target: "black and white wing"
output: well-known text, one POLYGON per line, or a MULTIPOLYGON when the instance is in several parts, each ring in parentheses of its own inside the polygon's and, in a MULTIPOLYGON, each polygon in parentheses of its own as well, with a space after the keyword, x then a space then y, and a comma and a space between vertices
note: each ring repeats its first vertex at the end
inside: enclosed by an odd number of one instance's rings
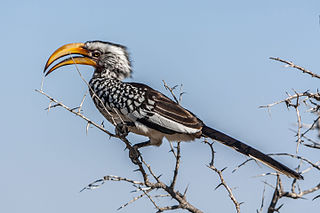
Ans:
POLYGON ((141 102, 136 102, 137 106, 136 106, 135 110, 129 113, 132 118, 151 129, 155 129, 161 132, 168 134, 180 133, 185 134, 194 134, 200 132, 203 125, 202 121, 189 111, 185 109, 175 102, 161 93, 153 89, 146 85, 137 83, 127 83, 139 90, 144 92, 141 99, 140 98, 141 102))

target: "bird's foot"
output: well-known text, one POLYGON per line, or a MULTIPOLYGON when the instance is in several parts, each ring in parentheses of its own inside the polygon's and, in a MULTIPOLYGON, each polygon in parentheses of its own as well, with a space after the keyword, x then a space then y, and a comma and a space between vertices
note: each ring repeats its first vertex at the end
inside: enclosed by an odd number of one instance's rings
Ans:
POLYGON ((148 140, 148 141, 136 144, 133 146, 132 147, 129 151, 129 156, 132 161, 134 164, 138 164, 139 163, 139 159, 138 159, 140 156, 141 155, 138 149, 142 147, 150 145, 150 140, 148 140))
POLYGON ((128 127, 126 124, 120 123, 116 125, 115 130, 115 134, 120 137, 125 137, 127 136, 129 132, 128 127))
POLYGON ((134 147, 133 145, 131 149, 130 147, 129 154, 129 158, 131 159, 132 163, 136 164, 140 163, 139 162, 140 153, 138 149, 139 147, 136 145, 134 145, 134 147))

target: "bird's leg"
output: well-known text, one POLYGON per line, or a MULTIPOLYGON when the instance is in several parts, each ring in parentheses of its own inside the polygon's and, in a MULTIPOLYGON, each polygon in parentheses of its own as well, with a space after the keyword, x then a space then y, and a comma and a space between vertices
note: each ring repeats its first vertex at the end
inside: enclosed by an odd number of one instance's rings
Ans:
POLYGON ((139 143, 134 145, 133 147, 132 145, 132 149, 129 150, 129 156, 131 160, 134 164, 138 164, 138 158, 140 157, 140 153, 138 149, 142 147, 150 145, 150 140, 147 140, 149 141, 139 143))
MULTIPOLYGON (((140 157, 140 153, 138 149, 149 144, 150 142, 151 141, 148 141, 140 143, 134 145, 130 148, 129 149, 129 157, 134 164, 138 164, 139 163, 138 158, 140 157)), ((132 126, 136 125, 132 122, 126 122, 124 123, 118 123, 115 128, 115 134, 119 136, 120 137, 126 137, 128 134, 129 133, 128 126, 132 126)))
POLYGON ((138 149, 142 147, 151 145, 151 144, 150 140, 147 141, 135 144, 133 147, 137 147, 135 148, 138 149))
POLYGON ((115 128, 115 134, 119 136, 120 137, 126 137, 128 134, 129 133, 128 126, 134 126, 134 123, 132 122, 126 122, 124 123, 118 123, 115 128))

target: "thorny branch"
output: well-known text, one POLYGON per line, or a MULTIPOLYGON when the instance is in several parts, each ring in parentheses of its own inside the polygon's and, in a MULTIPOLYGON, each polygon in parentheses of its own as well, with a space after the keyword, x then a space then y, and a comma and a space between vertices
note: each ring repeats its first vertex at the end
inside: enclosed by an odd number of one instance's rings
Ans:
POLYGON ((79 107, 73 108, 71 108, 67 106, 61 102, 55 99, 44 92, 45 91, 35 89, 36 92, 38 92, 43 95, 47 97, 50 101, 49 107, 45 109, 51 110, 49 109, 51 108, 50 106, 52 102, 55 103, 54 107, 58 107, 59 106, 78 116, 86 121, 87 121, 88 124, 91 124, 98 128, 100 130, 104 132, 110 136, 110 137, 114 137, 118 138, 120 137, 116 135, 103 128, 103 126, 96 123, 92 121, 81 113, 82 112, 76 111, 74 110, 78 108, 79 107))
MULTIPOLYGON (((277 204, 279 200, 283 197, 285 197, 295 199, 303 198, 303 196, 314 192, 320 189, 320 183, 313 187, 302 191, 299 188, 299 192, 296 192, 295 181, 293 181, 291 189, 291 191, 285 191, 284 188, 283 184, 279 175, 277 175, 277 177, 276 188, 275 186, 273 197, 270 204, 268 208, 268 213, 279 212, 279 209, 284 205, 282 204, 278 207, 276 207, 277 204)), ((317 197, 313 198, 314 199, 317 197)))
POLYGON ((233 194, 232 190, 227 184, 222 174, 222 173, 226 168, 226 167, 221 170, 217 169, 214 165, 214 156, 215 152, 213 147, 213 143, 210 143, 206 140, 204 140, 204 143, 209 145, 211 150, 211 160, 208 166, 208 168, 212 169, 212 170, 218 174, 220 180, 220 184, 214 189, 220 188, 218 187, 223 186, 226 190, 227 191, 230 198, 233 203, 234 203, 237 213, 240 213, 240 205, 243 204, 238 202, 233 194))
POLYGON ((311 75, 311 77, 319 78, 320 80, 320 75, 314 73, 300 66, 296 65, 292 62, 281 59, 277 57, 278 58, 273 57, 269 57, 269 59, 282 62, 283 63, 287 64, 288 68, 289 67, 295 68, 303 72, 304 73, 311 75))
MULTIPOLYGON (((268 110, 272 107, 281 103, 285 103, 287 108, 294 108, 296 113, 297 119, 297 130, 293 130, 296 134, 297 140, 296 155, 287 153, 281 153, 269 154, 272 155, 282 155, 291 157, 300 160, 300 163, 297 169, 300 169, 304 162, 311 166, 304 170, 300 173, 306 173, 313 169, 320 170, 319 164, 320 160, 314 163, 306 157, 297 155, 299 146, 301 144, 307 147, 316 149, 320 149, 320 143, 311 139, 306 135, 312 130, 316 130, 320 132, 319 122, 320 118, 320 94, 318 90, 314 93, 307 91, 300 93, 293 90, 295 94, 291 95, 287 93, 288 97, 284 99, 264 106, 260 106, 260 108, 268 108, 268 110), (307 108, 307 112, 313 113, 317 118, 309 125, 305 125, 302 121, 302 119, 300 111, 303 106, 307 108), (309 126, 306 130, 302 130, 305 126, 309 126), (311 144, 307 144, 306 141, 313 143, 311 144)), ((320 190, 320 182, 316 183, 313 187, 303 190, 301 189, 296 180, 292 180, 291 189, 289 190, 285 190, 281 179, 278 173, 277 176, 277 180, 275 185, 274 190, 273 196, 268 208, 268 213, 279 212, 280 208, 285 204, 282 204, 277 207, 279 200, 284 197, 295 199, 304 198, 305 195, 310 194, 316 191, 320 190)), ((270 59, 278 61, 284 63, 288 66, 299 70, 315 78, 320 79, 320 75, 314 73, 300 66, 296 65, 292 62, 287 61, 279 58, 270 57, 270 59)), ((243 165, 249 161, 245 161, 244 163, 239 165, 238 168, 243 165)), ((314 196, 313 200, 317 199, 318 196, 314 196)))
MULTIPOLYGON (((170 142, 171 150, 175 158, 175 168, 170 186, 161 181, 161 175, 157 176, 152 170, 151 166, 145 162, 141 154, 136 160, 138 168, 136 171, 140 171, 143 181, 134 180, 122 177, 111 175, 107 175, 102 178, 95 181, 80 191, 98 188, 107 181, 120 181, 129 183, 137 189, 133 192, 142 193, 118 208, 123 208, 143 197, 147 197, 157 210, 157 212, 179 209, 184 209, 190 212, 202 212, 188 202, 186 198, 187 187, 183 194, 176 190, 175 187, 177 180, 180 163, 181 154, 180 141, 175 148, 170 142), (174 205, 162 207, 158 205, 154 199, 155 197, 159 198, 166 197, 170 197, 178 203, 174 205), (159 190, 165 193, 161 194, 151 195, 152 193, 159 190), (154 181, 150 180, 149 177, 153 177, 154 181)), ((300 93, 294 91, 295 95, 289 95, 286 99, 260 107, 269 109, 273 106, 284 102, 288 108, 292 107, 296 110, 298 124, 297 137, 297 152, 300 143, 306 146, 319 149, 320 143, 313 141, 305 135, 312 130, 317 129, 320 137, 320 95, 319 91, 312 93, 308 91, 300 93), (306 131, 301 131, 304 126, 302 122, 299 107, 301 107, 301 103, 309 107, 309 111, 316 114, 318 116, 306 131), (306 144, 304 140, 305 139, 314 144, 306 144)), ((104 128, 103 123, 100 125, 86 117, 83 113, 82 107, 86 97, 86 93, 78 107, 71 108, 50 96, 43 91, 43 81, 40 90, 35 90, 45 96, 50 100, 49 104, 48 111, 52 108, 61 107, 81 118, 87 121, 86 132, 91 124, 111 137, 117 138, 124 142, 127 149, 132 150, 131 143, 123 136, 112 133, 104 128)), ((320 189, 320 182, 310 189, 301 190, 294 179, 291 185, 291 190, 285 191, 279 176, 277 174, 277 181, 273 197, 267 212, 273 212, 278 211, 283 206, 276 207, 279 200, 283 197, 288 197, 293 199, 302 198, 304 195, 312 193, 320 189), (295 190, 298 186, 298 192, 295 190)), ((223 186, 226 190, 230 198, 234 204, 237 212, 240 212, 240 207, 241 203, 238 202, 233 194, 232 190, 227 184, 222 174, 225 169, 219 170, 214 165, 214 150, 211 143, 204 141, 209 145, 212 152, 212 159, 208 166, 219 175, 220 183, 216 188, 223 186)), ((319 169, 319 162, 313 163, 309 160, 301 156, 284 153, 278 153, 277 155, 285 154, 305 162, 312 165, 301 173, 305 173, 314 168, 319 169)), ((289 66, 295 68, 316 78, 320 78, 320 76, 290 62, 277 58, 269 58, 285 63, 289 66)), ((181 84, 179 98, 175 96, 174 91, 177 87, 170 87, 163 81, 165 88, 169 91, 176 102, 180 104, 183 93, 181 84)), ((104 104, 94 92, 82 76, 75 64, 81 78, 87 85, 93 97, 98 99, 105 108, 104 104)), ((264 191, 262 201, 259 212, 262 212, 264 200, 264 191)), ((235 170, 251 160, 249 159, 238 166, 235 170)), ((314 200, 320 197, 320 195, 313 197, 314 200)))
POLYGON ((163 83, 166 90, 169 90, 170 93, 174 99, 177 104, 180 104, 182 100, 182 94, 183 96, 184 92, 182 92, 182 86, 183 86, 181 83, 180 88, 179 98, 178 99, 174 93, 174 90, 179 86, 177 85, 173 86, 175 87, 169 87, 165 81, 163 79, 163 83))
MULTIPOLYGON (((182 142, 177 142, 177 145, 176 150, 177 150, 176 154, 173 148, 172 151, 176 159, 176 162, 174 171, 173 180, 170 186, 170 187, 174 188, 176 183, 179 169, 180 163, 181 154, 180 153, 180 143, 182 142)), ((170 144, 172 144, 171 141, 170 144)))
POLYGON ((263 190, 261 202, 260 209, 255 212, 259 213, 262 213, 263 208, 264 204, 265 194, 265 185, 263 190))
MULTIPOLYGON (((142 192, 142 193, 130 201, 118 208, 121 209, 128 205, 145 196, 148 198, 157 210, 157 212, 160 212, 177 209, 183 209, 196 213, 201 213, 202 211, 198 209, 188 202, 186 198, 186 194, 187 188, 183 194, 176 190, 175 186, 177 179, 180 162, 181 153, 180 146, 180 141, 177 144, 176 150, 173 149, 172 151, 176 159, 174 174, 170 185, 166 184, 160 180, 160 176, 156 176, 152 170, 150 165, 145 162, 141 154, 138 159, 133 159, 137 161, 136 165, 138 166, 137 172, 138 170, 141 174, 144 181, 139 181, 117 176, 107 175, 102 178, 95 181, 82 189, 81 191, 86 190, 98 188, 102 185, 107 181, 121 181, 129 183, 138 188, 137 192, 142 192), (159 189, 167 193, 164 195, 156 195, 153 197, 167 197, 169 196, 176 201, 178 204, 172 206, 168 206, 162 207, 158 206, 149 193, 155 189, 159 189), (156 182, 152 182, 149 178, 150 174, 154 178, 156 182), (147 169, 146 171, 145 166, 147 169)), ((104 128, 103 124, 100 125, 86 117, 82 112, 82 106, 85 99, 85 95, 83 98, 79 106, 80 107, 71 108, 67 106, 61 102, 50 96, 41 89, 36 91, 45 96, 50 100, 48 110, 53 107, 61 107, 65 109, 79 117, 85 120, 87 123, 86 131, 88 130, 88 126, 92 125, 96 127, 100 130, 107 134, 111 137, 117 138, 124 142, 127 149, 132 150, 133 148, 128 140, 124 137, 120 135, 114 134, 104 128), (52 102, 54 104, 52 107, 52 102)), ((174 90, 171 87, 172 95, 174 90)), ((182 93, 180 93, 181 98, 182 93)))
MULTIPOLYGON (((317 129, 320 131, 318 123, 320 119, 320 92, 318 91, 315 93, 311 93, 308 91, 302 93, 298 93, 294 91, 296 95, 290 95, 287 93, 289 97, 283 100, 275 102, 271 104, 270 104, 258 107, 261 108, 266 108, 270 109, 272 107, 281 103, 285 103, 288 109, 289 108, 291 107, 295 109, 296 113, 297 121, 297 132, 296 130, 297 142, 296 153, 298 153, 298 149, 300 144, 307 146, 303 143, 306 142, 302 139, 307 137, 306 136, 306 135, 310 130, 317 129), (303 132, 302 133, 302 129, 304 126, 302 122, 301 115, 299 108, 299 106, 300 108, 303 102, 303 106, 308 107, 308 111, 314 114, 317 116, 308 129, 303 132), (295 103, 292 103, 293 100, 295 100, 295 103)), ((314 145, 320 145, 315 142, 314 145)), ((311 144, 308 146, 312 148, 311 144)), ((317 148, 317 146, 314 147, 317 148)))

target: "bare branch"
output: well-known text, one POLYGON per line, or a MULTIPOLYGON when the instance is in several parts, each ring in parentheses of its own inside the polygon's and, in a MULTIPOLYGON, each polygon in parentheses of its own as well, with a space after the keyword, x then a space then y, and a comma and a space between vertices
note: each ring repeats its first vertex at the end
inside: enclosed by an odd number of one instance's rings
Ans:
POLYGON ((62 103, 63 102, 58 101, 44 92, 39 90, 35 89, 36 92, 38 92, 43 95, 47 97, 52 102, 56 103, 56 105, 60 106, 72 113, 85 120, 89 123, 93 125, 110 136, 110 137, 114 137, 118 138, 120 137, 114 134, 113 134, 105 129, 100 125, 99 125, 92 121, 88 118, 79 112, 75 111, 62 103))
POLYGON ((264 184, 264 189, 263 190, 261 202, 260 209, 256 211, 258 212, 256 213, 262 213, 263 208, 264 204, 264 201, 265 197, 264 199, 265 193, 265 186, 264 184))
POLYGON ((145 196, 145 194, 141 194, 138 196, 133 198, 133 199, 119 207, 117 210, 119 210, 123 208, 136 201, 144 196, 145 196))
POLYGON ((305 132, 301 134, 301 137, 304 137, 306 133, 307 133, 311 130, 314 129, 314 128, 317 124, 320 119, 320 116, 318 116, 314 121, 310 127, 311 128, 308 128, 305 132))
POLYGON ((320 101, 320 94, 319 92, 315 93, 311 93, 307 91, 303 93, 295 93, 297 94, 290 96, 289 94, 289 97, 283 100, 278 101, 270 104, 266 105, 259 106, 259 108, 269 108, 275 105, 277 105, 281 103, 286 103, 288 107, 288 103, 290 106, 291 100, 296 99, 299 97, 302 97, 313 98, 318 101, 320 101))
POLYGON ((209 163, 208 167, 217 173, 220 179, 220 183, 216 188, 216 189, 221 186, 223 186, 226 190, 227 191, 230 198, 234 204, 236 209, 237 213, 240 213, 240 207, 241 203, 238 202, 234 196, 232 190, 227 184, 222 174, 223 170, 227 169, 225 168, 227 167, 223 168, 225 169, 219 170, 214 166, 214 154, 215 152, 213 148, 213 143, 209 143, 209 142, 205 140, 204 143, 209 145, 211 149, 212 157, 210 164, 209 163))
POLYGON ((180 104, 182 100, 182 95, 186 93, 185 92, 184 93, 182 89, 183 85, 181 83, 180 88, 179 97, 178 99, 174 93, 174 90, 179 86, 177 85, 176 85, 173 87, 168 86, 166 82, 163 79, 163 82, 165 89, 170 91, 171 95, 174 99, 177 104, 180 104))
POLYGON ((319 78, 320 80, 320 75, 314 73, 304 68, 294 64, 295 63, 291 62, 278 58, 273 57, 269 57, 269 59, 279 61, 286 64, 290 67, 292 67, 302 71, 303 73, 307 73, 307 74, 311 75, 311 77, 319 78))
POLYGON ((251 161, 255 160, 252 158, 250 158, 246 160, 240 164, 232 170, 232 173, 236 172, 239 168, 243 166, 250 161, 251 161))
POLYGON ((180 150, 180 143, 182 142, 177 142, 177 148, 176 146, 177 152, 175 156, 176 156, 176 161, 174 173, 173 178, 173 180, 170 186, 172 188, 174 188, 177 180, 177 177, 180 164, 180 157, 181 159, 180 150))
MULTIPOLYGON (((299 96, 297 96, 296 103, 294 107, 296 111, 297 119, 298 126, 297 133, 297 138, 298 136, 296 148, 296 153, 298 153, 298 149, 301 142, 302 144, 301 135, 301 131, 302 125, 300 113, 298 106, 299 106, 299 96)), ((297 94, 299 93, 294 92, 297 94)))
POLYGON ((279 175, 277 175, 277 178, 276 185, 272 199, 270 204, 268 208, 268 213, 278 212, 279 210, 282 206, 281 204, 280 207, 276 208, 276 205, 279 200, 281 197, 280 192, 280 188, 282 188, 281 184, 281 180, 279 175))
MULTIPOLYGON (((151 166, 146 163, 143 159, 141 155, 137 160, 136 164, 138 167, 137 171, 139 171, 143 178, 143 182, 133 180, 116 176, 107 175, 102 179, 97 180, 80 191, 87 189, 93 189, 98 188, 103 185, 105 181, 123 181, 131 183, 139 186, 139 187, 150 200, 156 207, 160 211, 171 210, 179 208, 187 210, 191 212, 198 213, 202 212, 187 201, 185 195, 187 194, 182 194, 178 191, 174 190, 175 185, 179 167, 180 163, 180 142, 178 145, 176 156, 176 167, 172 183, 174 183, 170 186, 167 185, 160 181, 160 176, 156 176, 154 172, 152 171, 151 166), (169 206, 161 208, 158 206, 148 193, 154 189, 161 189, 168 193, 167 196, 171 197, 179 203, 178 205, 169 206), (147 167, 149 173, 153 176, 157 183, 151 183, 148 177, 148 174, 145 170, 143 164, 147 167)), ((103 123, 100 125, 92 121, 81 113, 81 110, 84 100, 84 97, 82 100, 79 107, 72 109, 61 102, 58 101, 41 90, 35 90, 45 96, 50 100, 50 103, 55 103, 55 105, 60 106, 65 109, 79 117, 83 119, 87 122, 86 131, 88 131, 89 126, 92 125, 96 127, 110 136, 121 139, 129 150, 132 150, 133 148, 130 143, 125 137, 113 134, 104 128, 103 123), (78 108, 80 109, 76 111, 78 108)), ((127 203, 123 205, 118 209, 120 209, 124 207, 138 199, 142 197, 142 194, 127 203)))
POLYGON ((122 181, 131 183, 137 185, 144 185, 144 183, 139 181, 132 180, 130 179, 117 176, 112 175, 109 175, 105 176, 101 179, 99 179, 89 184, 80 191, 81 192, 85 190, 90 190, 98 188, 102 185, 107 181, 122 181))
POLYGON ((304 157, 296 155, 295 155, 288 153, 273 153, 271 154, 267 154, 270 155, 285 156, 290 156, 290 157, 305 161, 306 162, 315 168, 319 170, 320 170, 320 166, 316 164, 313 163, 309 160, 304 157))
POLYGON ((78 111, 80 113, 84 102, 87 94, 87 90, 86 93, 85 93, 81 102, 79 106, 78 111))
POLYGON ((155 207, 156 209, 160 210, 160 206, 159 208, 158 205, 156 203, 148 193, 148 191, 142 189, 143 193, 148 197, 151 202, 155 207))

